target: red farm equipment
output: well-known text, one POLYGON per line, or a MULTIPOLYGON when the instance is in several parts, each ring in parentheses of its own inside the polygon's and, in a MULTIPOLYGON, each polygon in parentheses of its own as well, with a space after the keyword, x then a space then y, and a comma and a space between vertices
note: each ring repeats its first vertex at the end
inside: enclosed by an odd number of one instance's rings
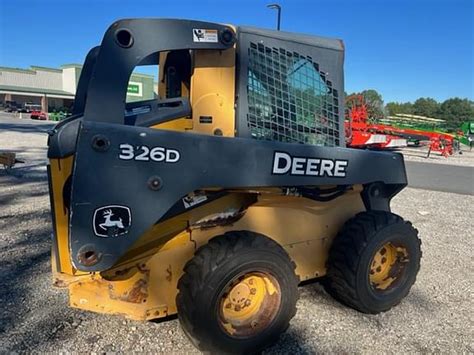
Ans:
POLYGON ((384 124, 375 124, 371 126, 378 132, 382 132, 399 136, 405 138, 412 144, 417 147, 426 146, 429 148, 427 157, 432 152, 439 152, 442 156, 447 157, 454 154, 455 150, 455 136, 450 134, 441 132, 420 130, 420 129, 398 127, 384 124))
MULTIPOLYGON (((345 124, 347 146, 355 148, 364 148, 387 149, 406 147, 409 142, 417 147, 428 146, 428 157, 432 151, 439 152, 442 156, 447 157, 454 154, 455 148, 455 136, 447 133, 407 127, 399 127, 395 125, 369 122, 368 115, 367 105, 362 94, 349 97, 346 104, 348 108, 345 124)), ((427 120, 441 121, 437 120, 413 115, 400 115, 396 117, 399 120, 427 120)))
POLYGON ((348 108, 346 115, 345 125, 346 141, 348 147, 357 148, 388 149, 407 147, 407 140, 399 136, 390 134, 385 132, 380 132, 373 129, 373 125, 368 122, 368 112, 366 103, 362 95, 354 95, 347 100, 346 104, 348 108))

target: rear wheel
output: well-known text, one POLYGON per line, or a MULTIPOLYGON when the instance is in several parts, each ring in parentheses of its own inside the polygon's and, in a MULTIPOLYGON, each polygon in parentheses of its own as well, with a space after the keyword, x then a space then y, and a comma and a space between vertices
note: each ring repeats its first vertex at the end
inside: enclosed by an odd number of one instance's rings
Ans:
POLYGON ((265 236, 253 233, 238 231, 214 238, 196 252, 195 257, 186 264, 183 275, 178 284, 179 292, 177 298, 178 315, 184 331, 197 347, 203 351, 234 353, 244 353, 255 352, 262 349, 276 341, 281 333, 285 331, 296 311, 296 303, 298 296, 297 286, 299 281, 294 272, 295 265, 281 246, 265 236))
POLYGON ((412 225, 393 213, 381 211, 370 211, 360 213, 346 223, 336 238, 329 253, 325 286, 326 290, 335 298, 343 303, 364 313, 378 313, 388 310, 400 302, 408 293, 416 278, 420 265, 421 253, 418 232, 412 225))

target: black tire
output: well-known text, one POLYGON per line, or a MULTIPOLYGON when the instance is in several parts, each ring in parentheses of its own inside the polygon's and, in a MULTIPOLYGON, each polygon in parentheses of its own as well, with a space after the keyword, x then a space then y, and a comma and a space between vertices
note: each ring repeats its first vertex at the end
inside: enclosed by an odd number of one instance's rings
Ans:
POLYGON ((399 216, 389 212, 379 211, 360 212, 347 222, 335 239, 329 253, 327 267, 327 276, 323 283, 327 292, 342 303, 361 312, 375 314, 386 311, 398 304, 409 292, 416 279, 420 267, 421 251, 421 242, 418 236, 418 232, 410 223, 405 221, 399 216), (398 246, 404 249, 404 254, 397 253, 396 260, 392 267, 390 279, 386 278, 389 285, 384 289, 378 289, 371 280, 370 274, 374 275, 373 264, 375 255, 379 252, 384 250, 386 244, 393 246, 398 246))
POLYGON ((295 273, 295 266, 284 249, 274 241, 262 235, 245 231, 234 231, 211 239, 209 243, 199 248, 194 257, 186 264, 183 275, 178 283, 179 292, 176 300, 179 320, 185 332, 196 347, 203 351, 222 353, 255 353, 275 342, 278 338, 288 327, 290 321, 296 313, 296 303, 299 295, 297 287, 299 280, 295 273), (221 301, 232 283, 242 275, 256 272, 265 273, 277 281, 280 290, 278 306, 274 309, 274 316, 264 328, 259 329, 257 333, 240 337, 231 336, 223 327, 222 321, 221 301))

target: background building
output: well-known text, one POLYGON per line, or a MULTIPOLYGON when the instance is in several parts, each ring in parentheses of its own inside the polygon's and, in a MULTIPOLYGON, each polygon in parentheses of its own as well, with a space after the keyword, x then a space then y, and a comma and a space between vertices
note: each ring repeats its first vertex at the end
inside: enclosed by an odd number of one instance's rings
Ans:
MULTIPOLYGON (((20 109, 26 106, 39 108, 40 104, 42 112, 50 112, 62 110, 68 110, 72 107, 76 90, 82 67, 82 65, 74 64, 67 64, 57 68, 52 68, 32 66, 28 69, 24 69, 5 67, 0 67, 0 106, 13 105, 20 109)), ((145 100, 154 98, 155 94, 154 89, 156 85, 152 75, 135 73, 131 76, 128 88, 127 99, 128 102, 145 100)))

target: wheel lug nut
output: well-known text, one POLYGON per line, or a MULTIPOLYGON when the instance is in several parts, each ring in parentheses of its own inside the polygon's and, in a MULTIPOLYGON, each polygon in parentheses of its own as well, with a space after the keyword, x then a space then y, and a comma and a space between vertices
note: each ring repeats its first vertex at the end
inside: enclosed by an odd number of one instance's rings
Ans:
POLYGON ((251 303, 251 301, 247 299, 245 302, 245 306, 249 306, 251 303))
POLYGON ((256 294, 256 289, 255 288, 251 288, 250 291, 251 294, 254 295, 256 294))
POLYGON ((237 312, 239 312, 241 309, 240 305, 235 305, 234 310, 237 312))
POLYGON ((249 279, 248 282, 250 285, 253 285, 253 279, 249 279))
POLYGON ((232 304, 231 306, 231 303, 227 303, 225 307, 226 308, 228 309, 231 308, 232 304))

